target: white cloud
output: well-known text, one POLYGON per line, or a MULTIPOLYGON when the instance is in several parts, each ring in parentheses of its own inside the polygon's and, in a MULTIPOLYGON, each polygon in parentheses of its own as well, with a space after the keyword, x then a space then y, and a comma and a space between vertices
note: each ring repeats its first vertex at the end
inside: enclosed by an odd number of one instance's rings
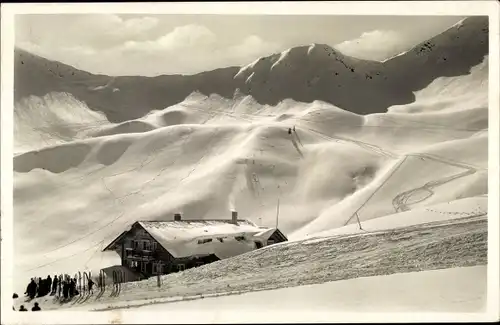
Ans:
POLYGON ((382 60, 399 53, 405 49, 406 45, 404 40, 400 34, 391 30, 375 30, 363 33, 359 38, 342 42, 334 47, 339 50, 344 54, 362 59, 382 60))
MULTIPOLYGON (((279 44, 265 41, 254 35, 245 38, 238 43, 222 46, 215 34, 204 26, 192 25, 187 25, 175 29, 170 33, 159 38, 155 41, 135 42, 127 42, 120 48, 115 49, 116 53, 121 52, 123 60, 136 60, 149 63, 147 64, 128 68, 134 69, 133 74, 142 74, 149 75, 182 73, 189 74, 230 66, 238 66, 247 64, 258 57, 268 55, 282 50, 279 44)), ((119 71, 113 71, 113 75, 123 73, 119 71)))
POLYGON ((97 35, 101 36, 103 34, 116 36, 131 37, 145 33, 155 27, 158 23, 158 19, 151 17, 144 17, 128 19, 124 19, 116 15, 108 14, 99 14, 97 15, 91 15, 79 16, 69 27, 74 31, 80 30, 91 37, 96 38, 97 35))
POLYGON ((137 41, 127 41, 119 48, 125 51, 142 52, 147 53, 153 51, 176 51, 192 49, 212 48, 216 45, 217 39, 216 35, 210 30, 204 26, 196 25, 186 25, 184 26, 177 27, 172 31, 162 36, 155 40, 137 41))
POLYGON ((43 47, 68 47, 75 46, 92 47, 96 49, 101 49, 121 44, 127 40, 141 39, 150 31, 158 25, 158 19, 153 17, 144 17, 128 19, 124 19, 116 15, 108 14, 99 14, 95 15, 59 15, 55 18, 50 15, 32 16, 20 16, 16 23, 16 44, 28 42, 39 45, 43 47))
POLYGON ((245 56, 252 56, 261 54, 266 51, 273 50, 271 51, 277 50, 278 45, 273 43, 266 42, 257 36, 253 35, 246 38, 239 44, 230 47, 230 51, 238 55, 245 56))
POLYGON ((158 43, 162 45, 163 48, 170 49, 211 46, 216 43, 217 39, 216 35, 210 30, 204 26, 196 25, 187 25, 185 26, 177 27, 170 33, 158 39, 158 43))
MULTIPOLYGON (((283 50, 279 44, 268 42, 255 35, 249 36, 236 43, 230 44, 221 41, 213 31, 202 25, 191 24, 177 27, 167 33, 152 40, 125 39, 114 46, 102 49, 93 45, 91 40, 77 44, 65 42, 48 46, 31 42, 21 42, 17 45, 36 54, 71 65, 79 69, 86 70, 93 73, 100 73, 112 75, 146 75, 151 76, 161 74, 190 74, 224 67, 245 65, 259 57, 268 55, 283 50)), ((132 29, 139 21, 124 21, 120 18, 109 15, 101 15, 92 19, 93 29, 116 26, 116 30, 108 31, 108 37, 112 37, 118 31, 122 31, 125 35, 127 29, 132 29)), ((77 22, 75 26, 79 26, 81 22, 77 22)), ((90 35, 96 35, 94 30, 90 35)), ((134 35, 131 30, 128 35, 134 35)), ((83 36, 79 40, 86 40, 83 36)))

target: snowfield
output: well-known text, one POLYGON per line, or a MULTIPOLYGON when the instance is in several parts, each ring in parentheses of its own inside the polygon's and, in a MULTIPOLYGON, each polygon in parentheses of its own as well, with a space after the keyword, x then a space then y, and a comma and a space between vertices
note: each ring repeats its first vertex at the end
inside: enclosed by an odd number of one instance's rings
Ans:
MULTIPOLYGON (((325 308, 342 311, 424 311, 481 312, 485 302, 488 228, 488 19, 472 16, 432 39, 384 62, 358 60, 322 44, 302 46, 258 60, 244 67, 229 67, 189 76, 113 77, 92 74, 18 50, 15 63, 14 232, 13 290, 22 296, 31 277, 90 271, 95 275, 101 270, 121 263, 118 254, 101 250, 135 221, 173 220, 174 213, 181 213, 184 219, 231 219, 231 210, 260 227, 278 227, 290 240, 183 272, 162 276, 160 288, 156 278, 123 284, 117 292, 109 285, 104 292, 62 303, 51 297, 36 298, 44 310, 110 310, 148 305, 142 308, 213 308, 214 304, 249 304, 248 308, 262 308, 262 301, 272 301, 266 308, 325 308), (231 296, 159 305, 150 304, 231 294, 231 296), (433 43, 432 51, 422 50, 433 43)), ((15 305, 32 306, 23 296, 15 305)))
MULTIPOLYGON (((190 310, 226 312, 236 309, 257 313, 291 310, 299 312, 361 312, 365 313, 402 312, 453 312, 459 308, 465 313, 472 313, 482 311, 485 305, 486 265, 437 270, 394 274, 386 276, 365 277, 278 289, 244 293, 236 292, 165 298, 152 300, 139 300, 114 303, 112 307, 105 304, 92 306, 93 310, 129 309, 131 311, 154 311, 183 312, 190 310)), ((88 307, 71 307, 71 311, 84 310, 88 307)))
POLYGON ((453 312, 460 308, 463 313, 484 311, 485 301, 484 293, 486 286, 486 266, 467 267, 408 273, 400 273, 387 276, 362 277, 349 280, 345 280, 266 291, 254 292, 233 296, 225 296, 163 304, 159 303, 138 307, 137 311, 178 311, 192 309, 205 310, 222 310, 240 309, 257 313, 291 310, 313 312, 360 312, 364 313, 403 312, 453 312))
MULTIPOLYGON (((130 300, 148 300, 183 297, 212 295, 276 289, 364 277, 437 269, 484 265, 487 261, 487 218, 483 215, 435 222, 382 231, 377 230, 354 234, 277 244, 231 258, 181 272, 163 276, 159 288, 155 277, 143 281, 121 284, 119 295, 113 295, 114 290, 112 285, 108 286, 103 294, 96 294, 63 304, 64 308, 87 304, 90 309, 95 302, 100 305, 108 303, 112 309, 114 303, 121 305, 130 300)), ((60 304, 52 298, 36 298, 46 309, 59 308, 60 304)))

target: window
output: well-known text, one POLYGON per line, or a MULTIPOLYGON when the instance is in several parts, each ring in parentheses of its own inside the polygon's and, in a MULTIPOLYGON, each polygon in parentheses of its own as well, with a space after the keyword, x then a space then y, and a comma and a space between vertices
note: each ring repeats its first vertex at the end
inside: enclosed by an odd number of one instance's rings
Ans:
POLYGON ((208 239, 202 239, 198 240, 198 244, 203 244, 205 243, 212 242, 212 239, 210 238, 206 238, 208 239))
POLYGON ((238 241, 244 241, 245 239, 245 237, 243 236, 237 236, 234 238, 238 241))
POLYGON ((161 262, 153 262, 152 269, 152 273, 155 274, 161 274, 162 272, 162 268, 163 266, 161 262))
POLYGON ((183 264, 178 264, 178 271, 184 271, 185 269, 185 265, 183 264))
POLYGON ((157 242, 153 242, 152 245, 152 250, 155 251, 159 248, 157 246, 157 242))

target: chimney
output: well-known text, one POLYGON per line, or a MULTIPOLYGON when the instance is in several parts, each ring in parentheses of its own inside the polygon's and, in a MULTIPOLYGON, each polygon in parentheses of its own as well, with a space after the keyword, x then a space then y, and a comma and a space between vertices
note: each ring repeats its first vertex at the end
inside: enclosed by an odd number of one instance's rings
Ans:
POLYGON ((179 213, 175 213, 174 216, 174 221, 181 221, 181 214, 179 213))
POLYGON ((237 211, 232 211, 232 216, 231 223, 236 224, 237 224, 238 215, 237 211))

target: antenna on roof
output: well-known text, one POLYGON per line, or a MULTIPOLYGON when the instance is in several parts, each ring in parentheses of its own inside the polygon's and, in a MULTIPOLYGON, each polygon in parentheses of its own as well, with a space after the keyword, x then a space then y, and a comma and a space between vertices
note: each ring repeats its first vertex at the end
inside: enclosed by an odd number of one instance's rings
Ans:
POLYGON ((279 212, 280 199, 278 198, 277 204, 277 208, 276 223, 276 229, 278 228, 278 224, 279 212))

